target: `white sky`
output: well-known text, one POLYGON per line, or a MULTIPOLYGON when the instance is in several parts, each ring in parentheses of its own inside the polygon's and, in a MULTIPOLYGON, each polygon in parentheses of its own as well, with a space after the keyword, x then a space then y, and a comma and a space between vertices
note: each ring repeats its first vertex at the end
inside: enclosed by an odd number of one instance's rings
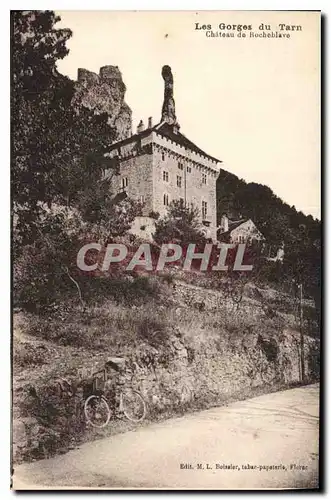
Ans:
POLYGON ((174 76, 176 110, 182 133, 208 153, 223 161, 223 168, 250 182, 266 184, 286 202, 307 214, 320 218, 320 176, 319 15, 311 12, 220 12, 161 12, 59 11, 62 21, 57 26, 69 27, 74 33, 68 44, 71 53, 59 64, 58 70, 76 80, 78 66, 97 72, 100 67, 107 64, 119 66, 127 88, 126 101, 133 111, 133 130, 142 117, 146 123, 150 115, 156 124, 160 119, 163 96, 163 81, 160 70, 164 64, 170 65, 174 76), (207 38, 203 31, 194 30, 195 22, 212 24, 215 32, 220 21, 229 24, 251 24, 256 33, 261 22, 271 25, 273 30, 278 30, 278 23, 302 25, 302 32, 291 32, 291 39, 259 38, 236 38, 207 38))

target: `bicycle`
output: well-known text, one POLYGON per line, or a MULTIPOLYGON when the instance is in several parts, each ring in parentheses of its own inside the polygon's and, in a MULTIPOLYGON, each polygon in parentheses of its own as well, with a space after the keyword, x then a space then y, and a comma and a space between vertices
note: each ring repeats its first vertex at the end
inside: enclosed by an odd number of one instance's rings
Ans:
POLYGON ((118 393, 115 389, 114 402, 111 406, 109 400, 105 395, 107 387, 107 370, 106 366, 103 370, 93 373, 93 389, 91 394, 84 400, 84 413, 87 424, 97 428, 103 428, 107 426, 113 414, 123 414, 128 420, 136 423, 141 421, 145 418, 147 410, 146 403, 140 392, 129 387, 124 388, 118 393), (98 377, 101 373, 102 377, 98 377))

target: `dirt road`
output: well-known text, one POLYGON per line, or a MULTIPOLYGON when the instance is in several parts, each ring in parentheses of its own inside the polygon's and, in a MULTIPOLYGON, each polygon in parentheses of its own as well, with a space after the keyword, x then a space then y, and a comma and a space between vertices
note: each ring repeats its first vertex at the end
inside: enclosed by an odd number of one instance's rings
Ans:
POLYGON ((293 488, 313 488, 318 486, 318 464, 319 388, 318 384, 266 395, 216 408, 175 418, 87 444, 64 455, 16 467, 13 479, 14 489, 49 488, 125 488, 208 489, 293 488))

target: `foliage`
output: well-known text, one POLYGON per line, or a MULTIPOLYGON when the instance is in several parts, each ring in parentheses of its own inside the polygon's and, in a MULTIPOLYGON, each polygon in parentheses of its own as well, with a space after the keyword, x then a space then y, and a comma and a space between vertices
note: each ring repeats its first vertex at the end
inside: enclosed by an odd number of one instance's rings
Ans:
MULTIPOLYGON (((53 342, 63 346, 83 347, 87 349, 97 351, 104 348, 110 352, 122 347, 134 347, 140 345, 142 338, 148 343, 150 339, 154 344, 157 339, 161 345, 163 341, 158 334, 165 332, 168 326, 165 315, 160 313, 156 307, 151 310, 150 301, 140 307, 127 308, 120 304, 116 305, 104 298, 107 305, 101 308, 91 308, 84 314, 73 314, 71 310, 60 315, 56 313, 41 316, 31 315, 28 326, 27 333, 35 337, 53 342)), ((139 297, 139 288, 136 288, 136 297, 139 297)))
POLYGON ((170 205, 166 216, 156 222, 156 230, 154 236, 155 241, 160 244, 174 242, 180 242, 184 244, 193 243, 199 243, 205 241, 205 238, 201 230, 198 218, 199 212, 197 208, 184 205, 181 201, 173 201, 170 205))
POLYGON ((38 221, 43 215, 43 204, 50 206, 54 202, 68 205, 79 198, 81 192, 99 178, 102 168, 116 168, 113 161, 102 157, 115 132, 107 125, 107 115, 96 116, 93 112, 82 107, 74 107, 72 103, 74 92, 74 82, 57 72, 56 63, 67 55, 66 43, 73 33, 67 29, 55 29, 55 24, 61 19, 51 11, 11 11, 12 83, 11 103, 12 143, 12 159, 11 170, 13 213, 16 221, 17 245, 22 245, 36 239, 38 221))
POLYGON ((160 216, 159 212, 152 211, 149 213, 149 217, 153 218, 153 219, 157 220, 161 217, 160 216))
POLYGON ((55 211, 50 209, 41 219, 38 228, 38 236, 32 244, 24 245, 20 254, 15 260, 13 277, 14 291, 14 302, 30 311, 40 311, 50 306, 54 301, 65 298, 74 294, 77 295, 77 290, 70 276, 72 271, 75 267, 75 261, 78 250, 84 237, 84 225, 75 210, 58 207, 55 211))
POLYGON ((12 176, 14 279, 14 300, 23 307, 37 310, 46 309, 55 301, 77 292, 73 276, 76 270, 75 259, 80 245, 92 239, 105 242, 112 237, 125 234, 129 228, 135 216, 140 213, 141 205, 130 200, 116 197, 109 190, 109 177, 118 172, 118 160, 104 154, 114 137, 114 130, 107 125, 108 115, 96 115, 75 99, 75 83, 57 72, 56 62, 67 55, 66 43, 72 34, 70 30, 54 28, 60 18, 51 11, 13 11, 11 16, 12 74, 13 81, 11 100, 12 124, 12 176), (106 169, 108 180, 102 181, 106 169))
POLYGON ((16 342, 15 350, 13 354, 13 361, 14 369, 29 368, 36 366, 41 366, 47 363, 47 357, 48 353, 46 347, 42 345, 37 348, 29 343, 20 342, 16 342))
POLYGON ((321 232, 321 223, 310 215, 306 216, 301 212, 285 203, 273 193, 269 187, 255 183, 247 183, 234 175, 221 170, 217 183, 218 220, 220 220, 222 213, 226 212, 230 217, 239 218, 251 218, 265 237, 267 241, 267 246, 276 249, 284 242, 285 246, 285 256, 283 266, 262 259, 259 265, 256 261, 255 268, 259 268, 259 280, 263 279, 270 283, 290 286, 294 283, 303 283, 304 294, 314 298, 317 310, 320 310, 320 290, 321 256, 320 246, 321 232))
POLYGON ((142 204, 119 194, 115 197, 109 190, 109 186, 107 181, 100 181, 87 188, 83 192, 77 205, 82 215, 83 219, 90 223, 90 230, 95 240, 106 242, 111 238, 124 235, 130 228, 135 217, 141 215, 142 211, 142 204))
POLYGON ((114 277, 94 276, 92 280, 88 277, 81 277, 80 281, 86 297, 90 304, 96 303, 96 304, 108 299, 112 299, 116 304, 130 304, 130 306, 143 304, 157 299, 160 293, 161 289, 159 282, 146 276, 139 276, 122 275, 114 277))
POLYGON ((133 304, 143 302, 157 296, 159 291, 159 283, 144 276, 124 276, 119 268, 117 276, 113 275, 85 274, 79 271, 76 261, 79 249, 89 241, 96 241, 97 236, 106 246, 108 238, 117 233, 123 233, 127 227, 129 214, 135 214, 134 210, 126 212, 123 204, 132 208, 129 200, 125 200, 120 204, 116 206, 116 212, 109 219, 107 227, 103 226, 103 221, 94 224, 83 220, 78 210, 61 206, 54 206, 50 209, 45 209, 45 215, 41 218, 38 228, 38 236, 32 244, 24 245, 20 253, 14 260, 14 305, 39 313, 57 309, 61 302, 75 303, 84 306, 110 297, 117 301, 133 304))

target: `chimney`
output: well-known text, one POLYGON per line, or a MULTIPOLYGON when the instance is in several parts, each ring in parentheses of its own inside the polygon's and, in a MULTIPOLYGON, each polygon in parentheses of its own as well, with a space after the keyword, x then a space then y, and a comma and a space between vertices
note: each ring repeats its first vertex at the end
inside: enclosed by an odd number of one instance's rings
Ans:
POLYGON ((229 222, 228 217, 226 213, 223 213, 221 219, 221 231, 223 232, 227 232, 229 228, 229 222))
POLYGON ((137 127, 137 132, 138 134, 144 131, 145 130, 145 126, 144 125, 143 120, 140 120, 140 121, 137 127))
POLYGON ((148 128, 152 128, 153 124, 152 123, 152 117, 149 117, 148 120, 148 128))

